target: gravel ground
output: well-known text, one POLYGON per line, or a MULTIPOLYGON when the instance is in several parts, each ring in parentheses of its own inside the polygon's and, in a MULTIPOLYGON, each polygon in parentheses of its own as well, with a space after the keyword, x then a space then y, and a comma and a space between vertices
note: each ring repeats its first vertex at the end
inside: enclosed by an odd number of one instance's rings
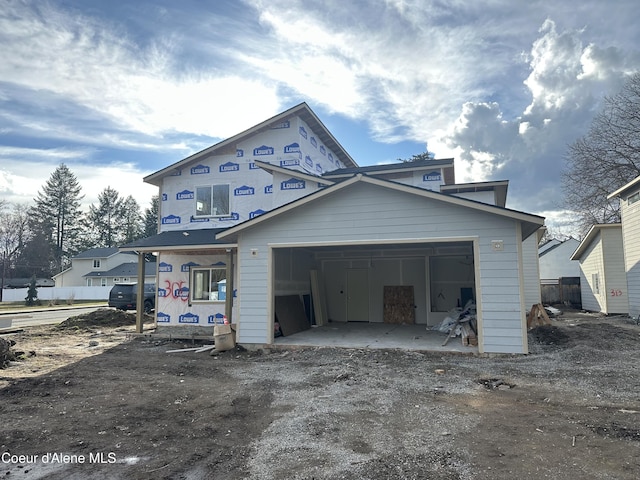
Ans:
POLYGON ((318 348, 248 352, 241 348, 218 354, 186 352, 167 354, 168 350, 197 346, 192 342, 134 339, 126 322, 110 325, 107 319, 75 319, 58 328, 39 327, 4 337, 16 341, 15 349, 34 353, 0 371, 1 477, 27 479, 155 478, 178 479, 541 479, 637 479, 640 471, 640 327, 626 317, 606 317, 572 311, 554 320, 552 326, 538 327, 529 333, 531 355, 467 355, 383 350, 318 348))

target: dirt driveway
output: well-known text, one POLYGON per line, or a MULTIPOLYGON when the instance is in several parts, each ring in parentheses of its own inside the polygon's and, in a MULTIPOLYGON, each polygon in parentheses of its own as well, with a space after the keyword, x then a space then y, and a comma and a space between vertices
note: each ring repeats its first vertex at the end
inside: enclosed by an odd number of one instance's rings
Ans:
POLYGON ((539 327, 530 333, 530 356, 475 356, 376 350, 322 348, 250 352, 239 349, 212 356, 207 352, 165 353, 169 350, 199 346, 188 342, 134 339, 126 334, 135 328, 102 318, 73 319, 60 327, 37 327, 2 337, 16 341, 13 351, 24 351, 23 359, 0 371, 0 478, 27 479, 423 479, 634 479, 640 478, 640 328, 627 318, 608 318, 576 313, 563 315, 549 327, 539 327))

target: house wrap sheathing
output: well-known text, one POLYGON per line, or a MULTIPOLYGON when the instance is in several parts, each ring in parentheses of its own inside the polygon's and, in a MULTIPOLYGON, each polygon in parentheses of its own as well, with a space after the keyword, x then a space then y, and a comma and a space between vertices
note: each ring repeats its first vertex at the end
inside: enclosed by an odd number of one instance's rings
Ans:
POLYGON ((209 328, 229 315, 237 325, 237 341, 242 344, 274 344, 275 297, 287 295, 310 296, 312 275, 322 283, 327 317, 334 322, 384 323, 384 287, 410 287, 411 304, 415 310, 415 323, 430 327, 442 322, 450 310, 473 300, 477 306, 479 352, 528 353, 525 318, 527 309, 540 301, 536 233, 545 220, 541 217, 504 208, 507 181, 455 185, 452 159, 423 161, 371 167, 359 167, 304 103, 251 129, 147 177, 145 181, 159 186, 161 219, 159 235, 125 246, 158 254, 158 325, 168 328, 209 328))

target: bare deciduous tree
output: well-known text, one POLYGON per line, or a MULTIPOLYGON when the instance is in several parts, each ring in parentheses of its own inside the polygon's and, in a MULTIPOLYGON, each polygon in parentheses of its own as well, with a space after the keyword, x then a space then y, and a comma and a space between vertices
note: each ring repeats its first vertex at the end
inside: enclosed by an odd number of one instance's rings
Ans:
POLYGON ((566 206, 577 214, 576 223, 583 235, 591 225, 599 223, 614 223, 620 221, 619 203, 615 200, 608 200, 606 196, 640 175, 640 72, 630 77, 618 94, 605 98, 603 108, 594 118, 589 132, 570 146, 567 156, 567 162, 562 179, 564 189, 566 206))

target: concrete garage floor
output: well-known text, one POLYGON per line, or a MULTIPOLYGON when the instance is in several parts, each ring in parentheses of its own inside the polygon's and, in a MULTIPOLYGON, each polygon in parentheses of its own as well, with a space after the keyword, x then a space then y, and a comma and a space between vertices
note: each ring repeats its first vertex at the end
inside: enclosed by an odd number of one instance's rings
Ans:
POLYGON ((333 322, 321 327, 314 326, 310 329, 288 336, 275 338, 275 344, 280 345, 316 347, 374 348, 379 349, 398 349, 422 351, 441 351, 471 353, 478 353, 478 348, 474 346, 462 346, 461 336, 450 339, 446 346, 441 346, 446 338, 446 334, 433 330, 427 330, 426 325, 398 325, 378 323, 338 322, 333 322))

